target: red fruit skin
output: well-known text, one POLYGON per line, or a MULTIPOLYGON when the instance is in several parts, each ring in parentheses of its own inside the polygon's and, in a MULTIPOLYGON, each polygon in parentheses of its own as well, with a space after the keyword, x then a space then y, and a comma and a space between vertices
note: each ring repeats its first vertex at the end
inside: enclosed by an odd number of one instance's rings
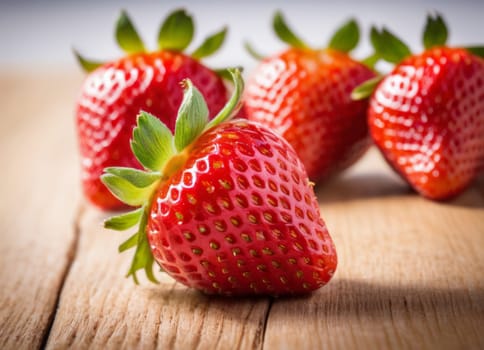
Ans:
POLYGON ((467 188, 484 165, 484 60, 462 49, 442 47, 438 47, 407 59, 397 66, 379 85, 372 96, 368 114, 370 133, 376 144, 392 167, 405 178, 416 191, 429 199, 444 200, 457 195, 467 188))
POLYGON ((227 100, 227 92, 222 79, 209 69, 190 57, 179 53, 163 51, 159 52, 134 54, 104 65, 88 75, 83 85, 76 107, 77 130, 81 159, 81 174, 84 193, 87 199, 100 208, 106 210, 117 210, 126 206, 115 198, 101 182, 100 177, 105 167, 118 166, 142 168, 131 152, 129 143, 137 116, 141 109, 157 116, 172 130, 174 129, 177 112, 183 96, 182 90, 179 84, 184 78, 190 78, 195 86, 199 89, 205 98, 212 117, 222 108, 227 100))
POLYGON ((287 142, 263 126, 252 122, 235 120, 223 124, 207 132, 195 142, 184 166, 167 181, 161 185, 154 197, 147 229, 147 236, 155 259, 165 271, 179 282, 210 294, 242 295, 265 294, 278 295, 307 293, 320 287, 329 281, 336 269, 337 261, 335 248, 319 212, 319 206, 305 171, 294 151, 287 142))
POLYGON ((263 60, 248 82, 244 99, 244 109, 248 119, 260 122, 281 135, 293 146, 306 168, 309 177, 315 182, 344 169, 352 164, 364 154, 370 144, 366 119, 367 101, 352 101, 350 94, 354 88, 375 75, 373 71, 344 53, 328 49, 320 51, 306 50, 292 48, 282 53, 263 60))

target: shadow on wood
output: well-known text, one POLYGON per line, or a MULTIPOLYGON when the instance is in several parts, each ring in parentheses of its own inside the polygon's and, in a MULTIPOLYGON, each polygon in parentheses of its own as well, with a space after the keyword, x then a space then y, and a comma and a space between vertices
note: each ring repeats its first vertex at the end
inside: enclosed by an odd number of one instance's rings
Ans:
MULTIPOLYGON (((327 182, 317 186, 315 191, 321 204, 326 204, 334 202, 357 200, 376 198, 400 196, 402 197, 419 196, 412 188, 396 175, 386 174, 379 172, 373 173, 351 174, 344 175, 344 173, 340 176, 331 179, 327 182)), ((434 202, 443 204, 444 205, 474 208, 484 208, 484 177, 481 177, 471 185, 471 187, 458 196, 448 201, 434 202)))
POLYGON ((484 336, 481 325, 484 321, 484 288, 431 288, 424 285, 388 285, 369 283, 359 280, 335 280, 319 292, 304 298, 280 299, 273 304, 266 329, 264 345, 268 348, 277 348, 283 345, 289 348, 330 348, 334 349, 361 348, 408 348, 431 349, 482 348, 484 344, 484 336), (286 334, 284 345, 280 340, 279 334, 286 334), (308 327, 299 327, 305 323, 308 327), (287 334, 294 333, 292 337, 287 334))

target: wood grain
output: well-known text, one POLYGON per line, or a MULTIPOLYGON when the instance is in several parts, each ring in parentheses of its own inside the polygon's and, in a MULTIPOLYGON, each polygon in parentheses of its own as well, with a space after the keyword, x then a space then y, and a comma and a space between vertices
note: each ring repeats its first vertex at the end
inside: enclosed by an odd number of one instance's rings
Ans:
POLYGON ((48 349, 81 348, 126 349, 228 349, 256 349, 261 348, 265 318, 269 305, 268 299, 240 299, 234 302, 232 299, 208 297, 180 285, 165 274, 159 273, 160 285, 156 287, 143 279, 140 287, 123 277, 127 271, 131 257, 128 253, 121 255, 116 253, 117 245, 129 236, 102 229, 103 218, 100 213, 89 208, 83 216, 80 227, 81 235, 77 254, 61 295, 59 308, 47 346, 48 349))
POLYGON ((484 336, 481 328, 484 323, 484 201, 476 185, 456 200, 447 204, 431 202, 412 193, 402 181, 389 171, 376 152, 372 151, 358 166, 318 191, 322 213, 334 238, 339 256, 339 265, 334 280, 326 287, 306 298, 279 300, 273 303, 268 320, 264 345, 265 349, 448 349, 484 349, 484 336))
POLYGON ((316 293, 302 298, 282 298, 230 299, 209 297, 187 289, 160 272, 161 285, 155 286, 143 281, 139 287, 123 277, 128 267, 130 256, 117 254, 117 246, 127 235, 104 230, 101 225, 104 215, 81 201, 78 191, 78 171, 72 111, 73 101, 81 80, 81 75, 26 72, 22 74, 2 71, 0 75, 0 160, 2 165, 0 235, 0 349, 66 348, 149 349, 367 349, 484 349, 484 191, 483 176, 468 191, 450 203, 436 203, 420 198, 392 173, 374 148, 352 169, 317 189, 323 216, 335 241, 339 256, 339 266, 333 282, 316 293))
POLYGON ((0 163, 2 167, 2 180, 0 184, 1 201, 0 234, 0 349, 28 349, 40 347, 48 331, 54 314, 57 297, 72 256, 72 250, 75 243, 74 219, 78 198, 78 181, 72 123, 72 105, 79 83, 78 77, 72 75, 67 79, 61 75, 49 74, 14 74, 2 71, 0 75, 0 163))

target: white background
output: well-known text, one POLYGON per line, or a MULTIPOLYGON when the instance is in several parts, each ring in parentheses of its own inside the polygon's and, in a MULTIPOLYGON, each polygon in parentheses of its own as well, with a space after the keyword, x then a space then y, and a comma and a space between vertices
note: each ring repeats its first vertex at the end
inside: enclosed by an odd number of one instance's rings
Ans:
POLYGON ((451 29, 450 43, 456 45, 484 43, 484 1, 355 1, 245 1, 241 2, 221 1, 86 1, 9 1, 0 1, 0 64, 3 69, 13 66, 21 69, 36 66, 56 66, 77 69, 70 48, 75 47, 88 57, 99 59, 107 59, 117 57, 121 54, 113 40, 113 25, 121 7, 129 12, 147 46, 154 50, 160 21, 173 9, 184 6, 196 18, 196 38, 192 50, 207 34, 217 31, 224 25, 229 25, 229 34, 225 45, 218 55, 208 60, 212 66, 233 65, 243 65, 250 69, 255 63, 245 52, 242 46, 244 40, 250 40, 259 51, 272 53, 285 47, 274 36, 271 26, 272 15, 276 9, 281 9, 297 34, 316 47, 324 47, 335 28, 351 16, 358 17, 363 33, 361 44, 356 51, 356 57, 363 57, 370 53, 368 35, 370 24, 386 25, 406 41, 416 52, 420 50, 421 31, 428 11, 437 10, 443 14, 451 29))

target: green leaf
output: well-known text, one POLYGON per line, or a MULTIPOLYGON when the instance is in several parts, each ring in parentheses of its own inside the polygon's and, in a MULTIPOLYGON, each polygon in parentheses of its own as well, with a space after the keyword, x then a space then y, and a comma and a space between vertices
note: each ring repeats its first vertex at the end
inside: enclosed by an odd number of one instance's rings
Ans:
POLYGON ((118 251, 121 253, 127 250, 136 246, 138 241, 138 232, 137 232, 131 236, 124 242, 118 247, 118 251))
POLYGON ((256 60, 260 61, 264 59, 265 57, 254 49, 252 45, 247 41, 244 42, 244 47, 248 54, 256 60))
POLYGON ((140 220, 141 216, 143 212, 143 208, 140 208, 133 211, 119 215, 111 217, 104 221, 104 227, 108 229, 116 230, 121 231, 128 229, 136 225, 140 220))
POLYGON ((194 26, 192 17, 188 15, 184 9, 179 9, 170 14, 163 23, 159 31, 158 38, 158 46, 160 50, 165 50, 182 51, 191 43, 194 33, 194 26))
POLYGON ((133 138, 131 141, 131 147, 134 154, 138 160, 144 167, 153 171, 160 171, 168 159, 174 154, 173 141, 173 137, 169 129, 158 119, 147 112, 141 111, 138 116, 137 125, 133 131, 133 138))
POLYGON ((194 59, 199 59, 207 57, 215 53, 222 45, 225 39, 227 31, 227 27, 224 27, 222 30, 208 37, 204 41, 191 55, 194 59))
POLYGON ((207 125, 206 129, 216 126, 229 119, 236 114, 239 109, 241 105, 240 103, 241 97, 244 87, 244 82, 241 75, 241 71, 236 68, 229 68, 228 70, 231 75, 234 86, 233 90, 232 95, 226 105, 222 109, 207 125))
POLYGON ((116 175, 108 174, 110 173, 101 175, 101 180, 115 197, 122 201, 122 202, 132 206, 137 206, 142 205, 148 201, 154 188, 150 187, 140 188, 136 187, 126 180, 116 175))
POLYGON ((77 50, 73 49, 72 49, 75 56, 78 62, 83 69, 84 71, 88 72, 88 73, 93 71, 104 64, 103 62, 89 60, 82 56, 77 50))
POLYGON ((243 72, 243 67, 239 66, 236 67, 226 68, 212 69, 218 76, 224 79, 232 82, 232 75, 230 72, 230 70, 237 69, 243 72))
POLYGON ((465 47, 464 49, 465 49, 473 54, 473 55, 484 58, 484 46, 473 46, 469 47, 465 47))
POLYGON ((355 19, 351 19, 338 29, 335 33, 330 40, 328 47, 332 49, 337 50, 343 52, 349 52, 353 50, 357 45, 360 38, 360 34, 359 27, 355 19))
POLYGON ((382 76, 378 76, 373 78, 366 81, 358 86, 353 90, 351 94, 351 98, 354 100, 362 100, 367 98, 371 96, 377 86, 383 78, 382 76))
POLYGON ((294 33, 289 27, 286 22, 281 12, 277 11, 274 16, 273 21, 273 28, 279 39, 286 43, 292 47, 297 48, 309 48, 299 37, 297 37, 294 33))
POLYGON ((423 42, 425 49, 429 49, 435 46, 442 46, 446 44, 448 36, 448 32, 447 27, 442 17, 438 13, 435 18, 430 15, 427 16, 427 20, 423 35, 423 42))
POLYGON ((194 86, 190 79, 185 79, 182 83, 184 91, 183 99, 178 112, 175 129, 174 141, 176 149, 180 152, 197 138, 204 129, 208 121, 209 115, 209 111, 203 96, 198 89, 194 86))
POLYGON ((385 28, 379 31, 374 27, 372 27, 370 37, 371 42, 376 53, 383 59, 388 62, 393 63, 398 63, 402 61, 407 56, 411 55, 411 52, 407 45, 399 39, 385 28))
POLYGON ((141 52, 145 51, 144 45, 134 26, 127 13, 123 10, 122 10, 116 24, 115 36, 117 41, 119 45, 125 52, 129 54, 141 52))
POLYGON ((143 188, 151 185, 155 182, 161 178, 161 173, 157 172, 148 172, 136 169, 123 167, 109 167, 104 169, 104 172, 115 175, 124 179, 131 183, 134 187, 143 188))
MULTIPOLYGON (((143 214, 141 218, 139 228, 137 234, 136 233, 137 238, 136 249, 130 268, 126 277, 132 276, 132 277, 136 284, 139 284, 136 274, 137 270, 144 269, 147 276, 150 281, 154 283, 158 283, 153 273, 153 267, 154 259, 149 244, 146 233, 147 218, 148 216, 147 210, 144 209, 143 214)), ((130 238, 127 242, 131 240, 130 238)))
POLYGON ((377 54, 375 53, 371 55, 362 60, 361 63, 372 69, 374 69, 380 58, 381 57, 377 54))

